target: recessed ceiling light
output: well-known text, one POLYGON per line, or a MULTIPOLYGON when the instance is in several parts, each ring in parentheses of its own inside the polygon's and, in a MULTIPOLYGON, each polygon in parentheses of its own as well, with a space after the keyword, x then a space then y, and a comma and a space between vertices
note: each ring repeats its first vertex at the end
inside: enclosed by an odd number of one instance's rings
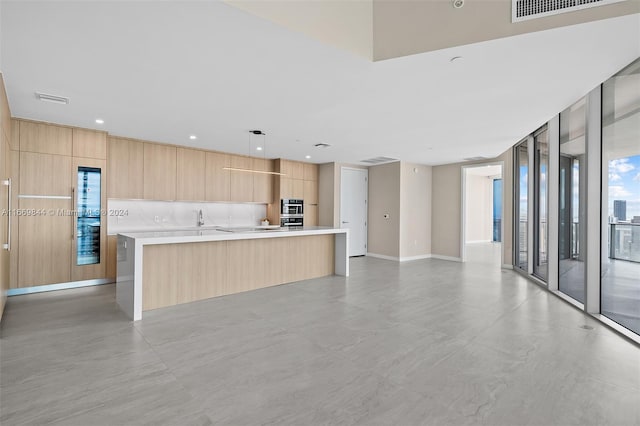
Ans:
POLYGON ((452 3, 453 7, 457 9, 459 9, 463 7, 464 5, 464 0, 453 0, 452 3))
POLYGON ((104 120, 102 119, 97 119, 94 121, 98 124, 104 124, 104 120))
POLYGON ((259 147, 256 147, 257 152, 258 151, 262 151, 262 147, 261 146, 257 146, 259 147))
POLYGON ((189 138, 191 140, 196 140, 197 138, 197 136, 195 135, 190 135, 189 138))
POLYGON ((310 155, 306 155, 305 157, 306 159, 310 159, 312 157, 310 155))

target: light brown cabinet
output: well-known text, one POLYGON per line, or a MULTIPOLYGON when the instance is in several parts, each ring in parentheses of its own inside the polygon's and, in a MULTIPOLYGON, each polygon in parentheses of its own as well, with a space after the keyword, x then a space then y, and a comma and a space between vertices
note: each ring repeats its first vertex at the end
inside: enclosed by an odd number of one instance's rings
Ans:
POLYGON ((318 226, 318 205, 304 204, 304 226, 318 226))
POLYGON ((317 164, 309 163, 304 163, 304 180, 309 181, 318 181, 318 166, 317 164))
POLYGON ((150 143, 144 143, 144 164, 143 168, 144 176, 143 180, 144 194, 144 199, 153 200, 176 200, 176 179, 177 175, 176 162, 176 147, 174 146, 150 143))
POLYGON ((74 128, 72 131, 72 147, 73 156, 76 157, 103 159, 103 160, 107 158, 107 138, 105 132, 94 131, 85 129, 80 129, 74 128))
POLYGON ((107 262, 106 267, 106 278, 115 279, 117 276, 117 235, 109 235, 107 238, 107 249, 106 258, 107 262))
POLYGON ((206 178, 205 187, 205 197, 207 201, 230 201, 230 171, 223 168, 230 167, 230 156, 225 154, 213 152, 206 152, 205 157, 206 178))
POLYGON ((317 181, 308 181, 303 181, 304 185, 303 197, 305 204, 318 204, 318 185, 317 181))
MULTIPOLYGON (((71 199, 21 199, 19 208, 24 210, 55 212, 52 214, 48 214, 19 217, 19 233, 20 239, 18 261, 18 287, 27 287, 64 282, 70 281, 71 252, 72 236, 72 217, 63 213, 70 212, 72 208, 71 199)), ((66 194, 70 195, 70 185, 66 194)))
MULTIPOLYGON (((273 174, 253 173, 253 195, 252 200, 253 202, 268 203, 273 203, 273 174)), ((252 169, 257 170, 271 172, 273 171, 273 160, 254 158, 252 160, 252 169)))
MULTIPOLYGON (((253 197, 253 182, 254 174, 249 172, 237 171, 232 170, 230 173, 230 200, 232 201, 241 202, 252 201, 253 197)), ((232 155, 230 160, 232 169, 234 168, 250 170, 252 166, 252 159, 249 157, 245 157, 232 155)))
POLYGON ((133 199, 142 199, 144 195, 143 183, 144 153, 144 143, 137 141, 121 138, 108 137, 108 144, 108 198, 133 199))
POLYGON ((19 132, 20 142, 20 150, 23 152, 34 152, 70 156, 72 155, 72 129, 70 128, 44 123, 37 123, 25 121, 20 121, 20 128, 19 132))
POLYGON ((304 181, 300 179, 292 179, 291 187, 292 189, 292 197, 290 198, 299 199, 303 199, 304 197, 304 181))
POLYGON ((19 194, 25 196, 29 195, 52 196, 65 196, 70 197, 72 185, 71 175, 72 167, 70 156, 66 156, 29 152, 20 152, 20 185, 19 194))
POLYGON ((280 172, 284 174, 286 178, 293 179, 304 179, 304 163, 288 160, 280 159, 280 172))
POLYGON ((177 181, 176 185, 177 196, 176 200, 195 201, 205 201, 205 194, 206 164, 205 152, 200 150, 181 148, 177 148, 177 181))

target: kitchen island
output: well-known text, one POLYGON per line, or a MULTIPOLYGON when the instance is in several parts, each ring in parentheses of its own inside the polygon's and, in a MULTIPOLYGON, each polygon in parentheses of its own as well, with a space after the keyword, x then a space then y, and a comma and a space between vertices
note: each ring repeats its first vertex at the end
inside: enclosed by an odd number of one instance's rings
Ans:
POLYGON ((323 227, 306 227, 299 229, 261 229, 256 227, 237 229, 203 228, 171 231, 122 233, 118 234, 116 300, 121 309, 134 321, 142 319, 143 311, 266 287, 329 275, 348 276, 348 230, 323 227))

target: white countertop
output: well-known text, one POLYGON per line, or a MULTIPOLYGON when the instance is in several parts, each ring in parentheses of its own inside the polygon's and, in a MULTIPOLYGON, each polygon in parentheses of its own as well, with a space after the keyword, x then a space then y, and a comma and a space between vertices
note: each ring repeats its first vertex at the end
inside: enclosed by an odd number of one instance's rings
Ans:
POLYGON ((221 230, 215 227, 208 227, 183 229, 163 231, 125 232, 118 234, 135 240, 137 244, 164 244, 232 240, 286 237, 309 235, 317 235, 347 233, 347 229, 338 229, 329 227, 309 226, 291 230, 287 228, 267 229, 258 229, 250 230, 248 227, 235 229, 231 228, 226 231, 221 230))

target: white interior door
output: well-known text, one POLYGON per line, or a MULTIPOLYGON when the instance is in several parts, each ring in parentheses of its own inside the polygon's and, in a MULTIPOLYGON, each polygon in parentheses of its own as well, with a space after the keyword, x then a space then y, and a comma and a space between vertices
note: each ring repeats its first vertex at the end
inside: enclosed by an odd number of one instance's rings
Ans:
POLYGON ((359 169, 341 168, 340 228, 349 228, 349 256, 361 256, 366 254, 367 250, 367 236, 368 188, 368 170, 364 169, 359 169))

